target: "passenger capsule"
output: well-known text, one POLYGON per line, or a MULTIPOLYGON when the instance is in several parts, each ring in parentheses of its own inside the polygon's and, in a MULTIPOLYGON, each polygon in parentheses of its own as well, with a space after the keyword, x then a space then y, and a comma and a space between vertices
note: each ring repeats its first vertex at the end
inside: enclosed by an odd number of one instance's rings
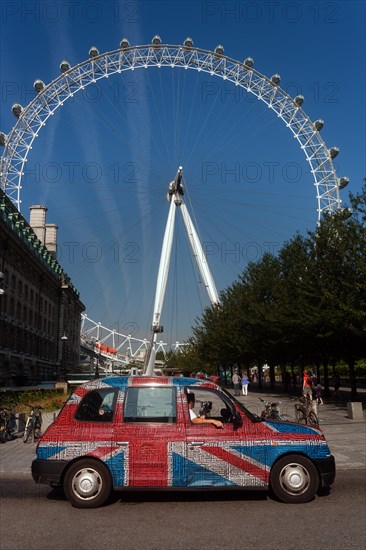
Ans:
POLYGON ((281 79, 280 75, 276 74, 274 74, 271 78, 271 82, 275 85, 279 85, 281 79))
POLYGON ((17 118, 19 118, 23 110, 23 107, 19 104, 14 104, 12 107, 12 111, 13 115, 17 118))
POLYGON ((215 49, 215 51, 214 49, 216 55, 223 55, 224 53, 224 47, 221 45, 217 45, 215 49))
POLYGON ((156 46, 162 44, 162 41, 160 36, 159 35, 155 35, 152 40, 151 43, 156 46))
POLYGON ((4 147, 6 142, 6 135, 2 132, 0 132, 0 146, 4 147))
POLYGON ((338 189, 341 190, 345 188, 349 183, 349 177, 342 177, 338 179, 338 189))
POLYGON ((183 46, 189 48, 193 47, 193 40, 189 37, 187 37, 184 41, 183 45, 185 45, 183 46))
POLYGON ((60 69, 61 73, 65 73, 70 70, 70 65, 66 60, 62 61, 60 65, 60 69))
POLYGON ((45 86, 44 82, 40 80, 36 80, 33 85, 35 90, 37 94, 39 93, 43 90, 45 86))
POLYGON ((329 151, 329 152, 331 159, 334 159, 339 153, 339 148, 337 147, 332 147, 329 151))
POLYGON ((298 107, 301 107, 303 105, 304 101, 304 96, 300 95, 299 95, 297 96, 296 96, 294 100, 298 107))
POLYGON ((93 58, 98 56, 99 54, 99 50, 95 47, 94 46, 90 48, 89 53, 89 58, 93 58))
POLYGON ((252 68, 254 64, 254 62, 253 58, 249 57, 244 60, 244 65, 249 68, 252 68))
POLYGON ((123 38, 120 43, 120 47, 121 49, 125 49, 129 47, 130 47, 130 43, 128 39, 127 38, 123 38))
POLYGON ((320 119, 319 119, 315 121, 314 124, 315 127, 318 132, 323 128, 324 124, 324 120, 320 119))

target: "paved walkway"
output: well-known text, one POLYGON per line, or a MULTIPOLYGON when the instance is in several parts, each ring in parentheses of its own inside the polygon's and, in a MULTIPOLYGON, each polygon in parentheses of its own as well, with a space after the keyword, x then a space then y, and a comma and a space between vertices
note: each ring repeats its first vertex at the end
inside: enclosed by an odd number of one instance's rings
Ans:
MULTIPOLYGON (((335 457, 337 470, 349 469, 366 469, 366 418, 363 410, 363 420, 355 420, 348 418, 347 403, 333 404, 333 402, 326 403, 318 406, 318 413, 321 427, 327 439, 332 453, 335 457)), ((0 475, 6 475, 25 474, 30 476, 31 463, 35 456, 36 443, 29 442, 24 445, 21 432, 17 439, 0 445, 0 475)), ((249 391, 249 395, 245 397, 241 395, 238 399, 251 411, 259 415, 263 408, 263 404, 259 401, 259 397, 271 401, 281 401, 281 411, 295 417, 294 401, 289 397, 282 394, 253 392, 249 391)), ((43 417, 43 427, 45 430, 54 418, 53 413, 45 413, 43 417)))

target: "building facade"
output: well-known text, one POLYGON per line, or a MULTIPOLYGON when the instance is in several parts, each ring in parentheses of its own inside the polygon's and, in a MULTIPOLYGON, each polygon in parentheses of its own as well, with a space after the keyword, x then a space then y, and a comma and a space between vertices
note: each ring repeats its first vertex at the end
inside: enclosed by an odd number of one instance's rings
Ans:
POLYGON ((0 189, 0 271, 2 275, 2 291, 0 295, 0 386, 17 386, 38 384, 42 381, 64 378, 68 372, 77 372, 79 367, 81 312, 85 309, 76 290, 56 259, 56 241, 57 227, 53 224, 46 225, 46 207, 42 206, 31 207, 30 224, 26 221, 6 195, 0 189))

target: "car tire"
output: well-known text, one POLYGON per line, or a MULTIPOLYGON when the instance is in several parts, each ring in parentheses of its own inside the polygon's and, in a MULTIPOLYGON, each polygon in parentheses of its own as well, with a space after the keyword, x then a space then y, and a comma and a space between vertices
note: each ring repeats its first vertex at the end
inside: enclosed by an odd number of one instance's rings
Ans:
POLYGON ((283 502, 288 503, 304 503, 313 500, 319 485, 319 476, 316 466, 307 458, 300 455, 287 455, 277 461, 271 469, 270 478, 270 487, 276 497, 283 502))
POLYGON ((104 504, 110 495, 112 487, 112 480, 110 472, 104 464, 96 460, 88 459, 81 459, 70 466, 66 473, 63 484, 66 497, 74 507, 83 509, 100 507, 104 504))

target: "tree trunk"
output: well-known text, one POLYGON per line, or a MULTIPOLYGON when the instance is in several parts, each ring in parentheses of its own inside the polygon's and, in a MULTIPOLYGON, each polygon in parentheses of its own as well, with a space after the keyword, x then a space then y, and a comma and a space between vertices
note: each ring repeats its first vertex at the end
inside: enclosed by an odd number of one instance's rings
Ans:
POLYGON ((324 379, 324 396, 326 397, 330 397, 329 381, 328 362, 327 358, 323 358, 324 379))
POLYGON ((355 362, 354 358, 350 358, 346 361, 349 367, 349 376, 351 387, 351 399, 356 399, 357 397, 357 387, 356 383, 355 366, 355 362))
POLYGON ((272 364, 268 365, 270 366, 269 373, 270 371, 270 387, 271 391, 274 391, 275 387, 275 366, 272 364))
POLYGON ((320 383, 320 362, 318 361, 317 360, 315 364, 316 366, 316 374, 317 384, 320 383))
POLYGON ((259 389, 262 389, 262 374, 263 376, 262 366, 260 366, 262 365, 258 366, 258 385, 259 389))

